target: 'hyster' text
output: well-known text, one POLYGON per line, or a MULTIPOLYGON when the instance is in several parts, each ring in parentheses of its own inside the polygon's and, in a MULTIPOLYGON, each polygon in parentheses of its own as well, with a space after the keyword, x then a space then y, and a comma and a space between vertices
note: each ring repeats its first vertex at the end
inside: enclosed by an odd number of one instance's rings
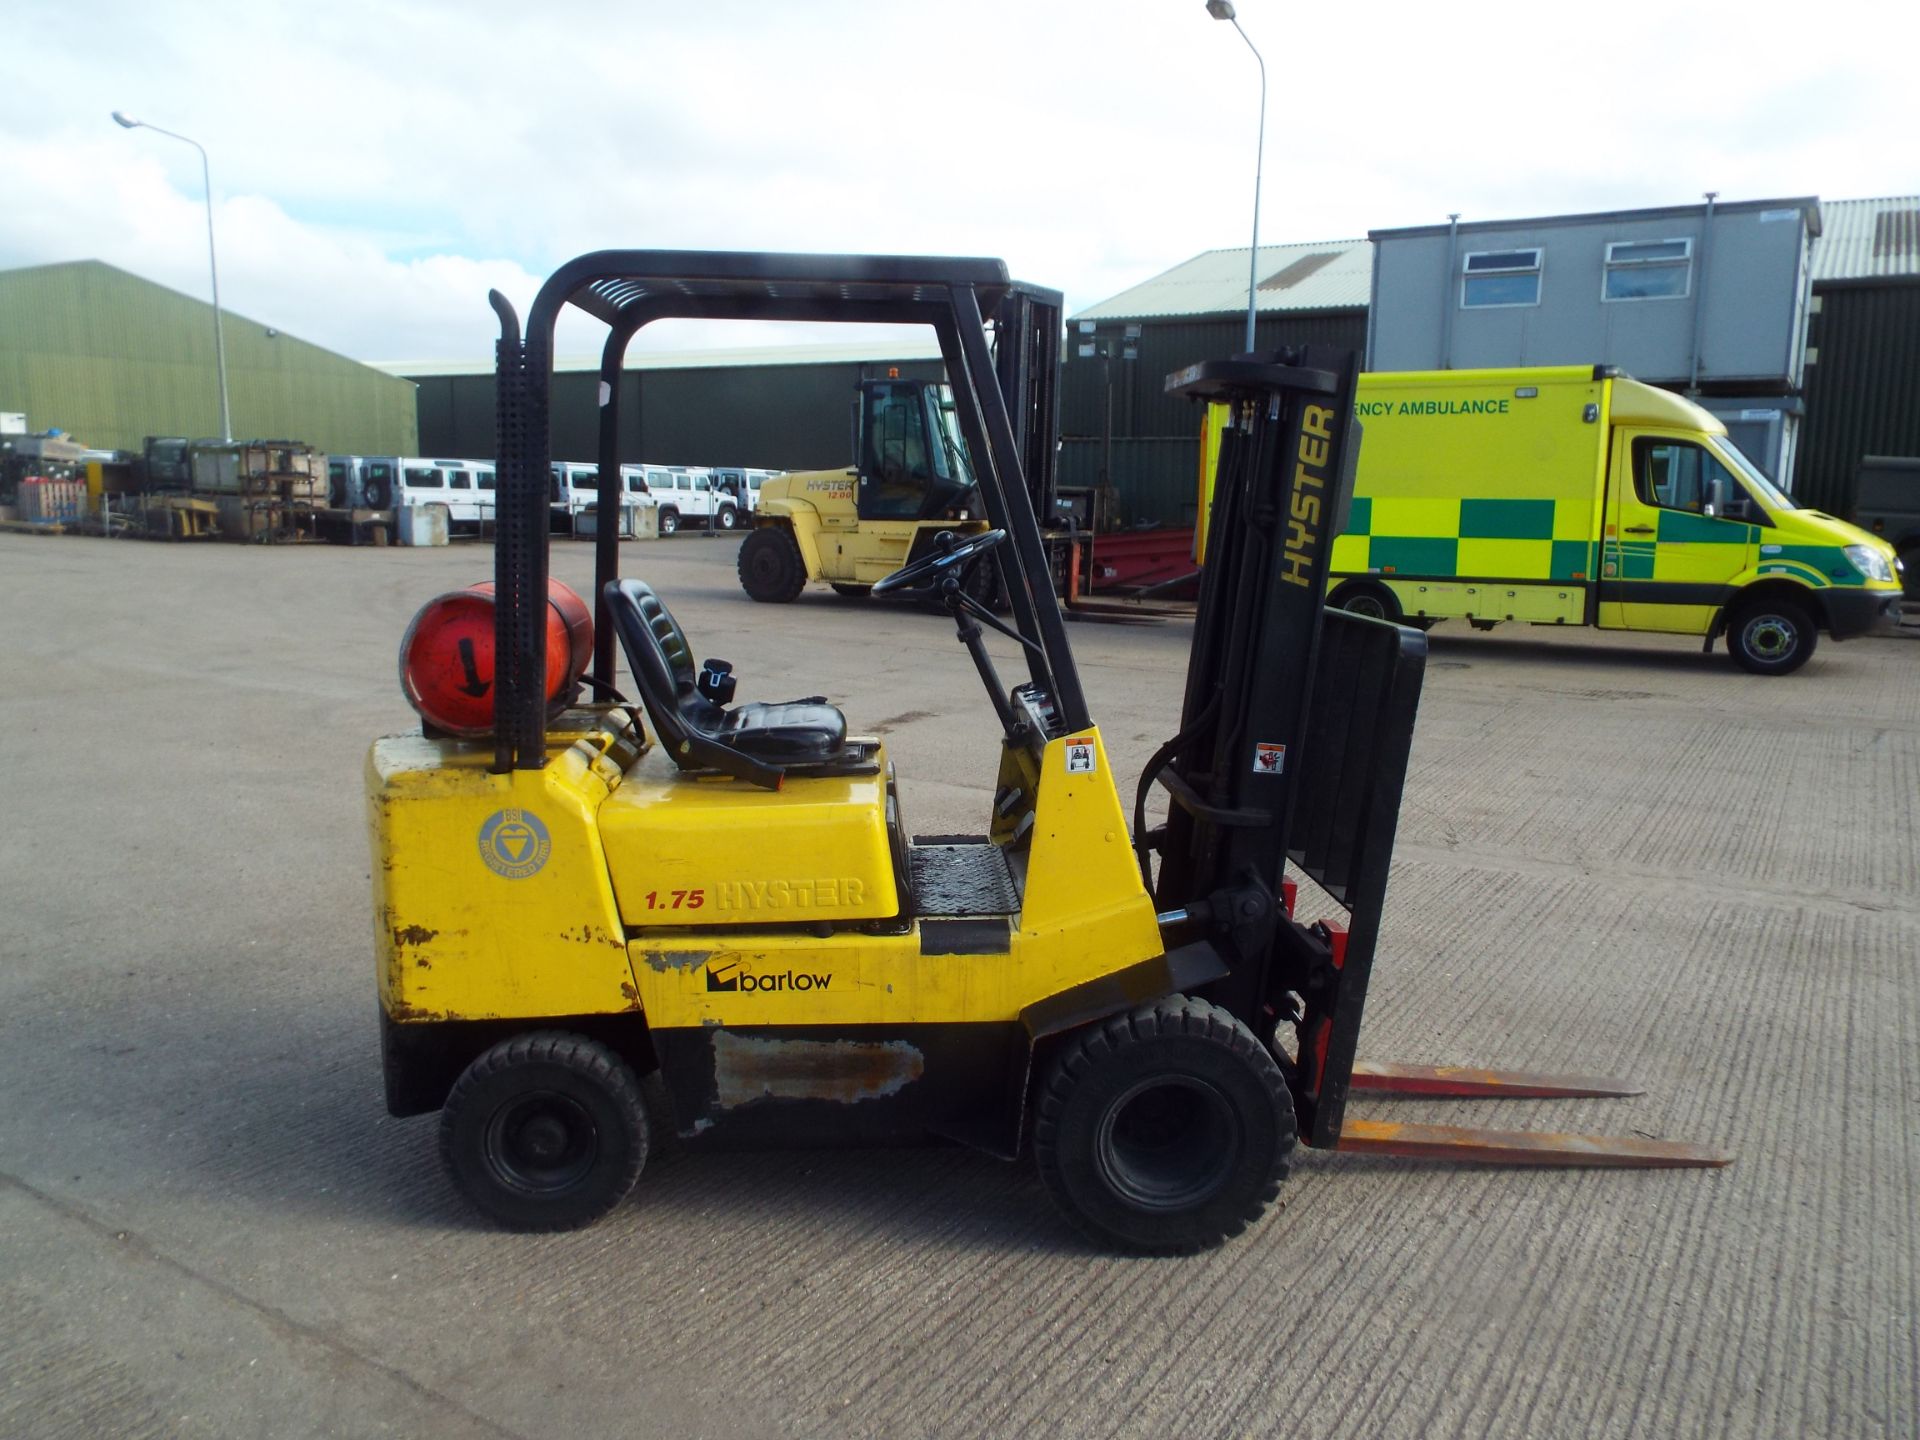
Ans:
POLYGON ((721 910, 748 911, 805 908, 849 909, 864 905, 864 880, 850 878, 720 882, 715 891, 716 906, 721 910))

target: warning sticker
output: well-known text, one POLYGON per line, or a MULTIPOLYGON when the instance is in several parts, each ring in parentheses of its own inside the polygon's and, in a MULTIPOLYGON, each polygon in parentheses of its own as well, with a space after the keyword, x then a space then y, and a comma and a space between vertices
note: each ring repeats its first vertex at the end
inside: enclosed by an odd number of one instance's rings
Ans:
POLYGON ((1283 773, 1286 754, 1286 745, 1277 743, 1256 742, 1253 759, 1252 768, 1254 773, 1264 775, 1278 775, 1283 773))
POLYGON ((1097 767, 1095 742, 1090 738, 1072 738, 1065 742, 1065 766, 1067 773, 1094 773, 1097 767))

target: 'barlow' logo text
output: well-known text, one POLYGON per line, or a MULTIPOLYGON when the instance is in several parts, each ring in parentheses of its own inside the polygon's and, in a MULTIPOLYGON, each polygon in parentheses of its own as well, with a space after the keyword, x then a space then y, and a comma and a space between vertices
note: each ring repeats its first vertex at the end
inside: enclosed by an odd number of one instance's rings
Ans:
POLYGON ((739 970, 737 962, 728 962, 717 967, 710 965, 706 971, 706 987, 709 992, 754 992, 827 990, 833 977, 828 975, 791 971, 759 975, 739 970))

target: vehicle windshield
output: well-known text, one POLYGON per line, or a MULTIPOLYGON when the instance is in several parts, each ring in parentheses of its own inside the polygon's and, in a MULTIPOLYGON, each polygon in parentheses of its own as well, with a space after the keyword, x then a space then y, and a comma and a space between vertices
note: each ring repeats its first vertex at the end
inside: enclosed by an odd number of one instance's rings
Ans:
POLYGON ((957 485, 968 488, 976 483, 964 441, 958 429, 956 408, 950 386, 942 386, 939 394, 938 411, 938 422, 951 476, 957 485))
POLYGON ((1718 455, 1754 489, 1770 509, 1791 510, 1801 508, 1762 473, 1727 436, 1715 436, 1712 443, 1718 455))

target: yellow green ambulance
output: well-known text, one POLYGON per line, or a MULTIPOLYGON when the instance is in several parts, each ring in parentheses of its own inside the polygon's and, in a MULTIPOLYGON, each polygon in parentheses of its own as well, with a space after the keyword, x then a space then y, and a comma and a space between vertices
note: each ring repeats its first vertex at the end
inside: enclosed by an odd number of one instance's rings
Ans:
POLYGON ((1744 457, 1712 414, 1678 395, 1641 384, 1605 366, 1362 374, 1355 403, 1363 434, 1350 521, 1333 548, 1331 602, 1353 611, 1418 625, 1461 617, 1484 629, 1505 621, 1700 635, 1709 649, 1722 634, 1736 663, 1757 674, 1786 674, 1807 661, 1822 629, 1836 640, 1895 628, 1902 594, 1895 552, 1885 542, 1833 517, 1797 506, 1744 457))

